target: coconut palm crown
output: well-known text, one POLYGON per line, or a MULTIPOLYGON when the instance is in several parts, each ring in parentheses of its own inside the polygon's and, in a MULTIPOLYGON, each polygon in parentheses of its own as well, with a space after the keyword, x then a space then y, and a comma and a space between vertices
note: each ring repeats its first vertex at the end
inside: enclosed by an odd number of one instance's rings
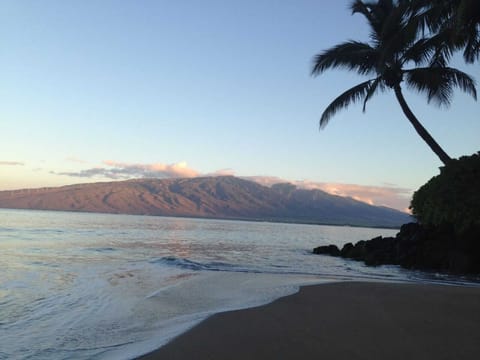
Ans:
POLYGON ((480 0, 415 0, 411 7, 418 11, 418 15, 422 20, 422 27, 443 36, 447 50, 447 57, 449 52, 463 49, 463 57, 468 64, 480 60, 480 0))
POLYGON ((406 83, 408 87, 422 93, 426 94, 428 102, 432 101, 439 105, 449 106, 454 88, 458 88, 476 98, 475 81, 467 74, 457 69, 448 67, 445 61, 433 61, 438 47, 443 41, 441 37, 436 35, 428 36, 419 31, 420 25, 416 12, 412 10, 412 0, 390 0, 366 1, 356 0, 351 3, 352 14, 359 13, 365 17, 370 27, 370 42, 363 42, 350 40, 330 48, 315 56, 312 72, 312 76, 318 76, 328 69, 341 68, 356 72, 361 75, 369 75, 370 79, 355 86, 341 94, 327 106, 320 119, 320 126, 324 127, 337 112, 353 103, 363 101, 363 112, 367 103, 376 93, 392 89, 403 112, 418 133, 444 164, 452 160, 438 144, 418 120, 409 107, 402 92, 402 84, 406 83))

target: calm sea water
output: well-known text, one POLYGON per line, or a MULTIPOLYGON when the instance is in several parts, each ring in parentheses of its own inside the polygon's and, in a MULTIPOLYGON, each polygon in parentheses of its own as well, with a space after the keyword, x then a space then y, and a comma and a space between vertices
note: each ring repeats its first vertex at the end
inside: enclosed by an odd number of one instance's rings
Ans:
POLYGON ((395 230, 218 220, 16 210, 0 210, 0 261, 2 272, 0 279, 0 359, 128 359, 153 350, 213 313, 265 304, 279 297, 294 293, 301 285, 353 279, 428 282, 437 281, 463 285, 468 279, 447 277, 429 273, 407 271, 393 266, 371 268, 357 262, 311 254, 312 247, 324 244, 342 244, 381 235, 392 236, 395 230))

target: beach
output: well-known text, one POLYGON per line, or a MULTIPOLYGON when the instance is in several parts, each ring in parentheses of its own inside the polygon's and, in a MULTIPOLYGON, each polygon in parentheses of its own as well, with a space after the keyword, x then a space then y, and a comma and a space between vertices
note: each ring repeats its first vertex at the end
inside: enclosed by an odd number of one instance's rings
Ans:
MULTIPOLYGON (((377 235, 394 236, 395 230, 310 225, 101 214, 46 212, 23 210, 0 210, 0 239, 3 270, 0 286, 0 334, 0 359, 58 360, 63 359, 132 359, 155 350, 174 351, 175 355, 157 355, 161 358, 208 358, 207 353, 215 351, 211 358, 274 358, 281 352, 281 358, 309 358, 308 353, 328 355, 328 351, 352 348, 362 350, 359 354, 371 354, 380 346, 390 347, 385 336, 412 342, 411 338, 400 332, 404 314, 395 319, 395 314, 405 308, 436 321, 431 332, 441 345, 461 344, 463 340, 452 340, 468 327, 467 320, 478 324, 479 278, 407 270, 396 266, 368 267, 361 262, 312 254, 311 249, 320 244, 334 244, 338 246, 377 235), (389 303, 388 293, 382 293, 392 286, 405 291, 406 303, 389 303), (213 321, 220 323, 198 336, 186 332, 193 328, 194 333, 213 321), (414 285, 387 285, 386 282, 424 284, 439 283, 452 286, 414 285), (185 342, 180 353, 174 348, 178 341, 185 342), (446 325, 444 315, 456 314, 446 325), (372 286, 380 286, 369 299, 372 286), (373 350, 361 348, 371 342, 373 350), (446 301, 444 307, 429 308, 446 301), (309 286, 327 282, 332 285, 309 286)), ((407 326, 422 318, 406 319, 407 326)), ((469 354, 468 346, 462 344, 460 348, 469 354)), ((418 339, 428 344, 422 334, 418 339)))
POLYGON ((267 305, 253 308, 216 314, 156 351, 139 358, 143 360, 160 359, 334 359, 477 359, 480 351, 480 287, 474 287, 376 282, 336 282, 327 284, 302 287, 298 293, 277 300, 267 305))

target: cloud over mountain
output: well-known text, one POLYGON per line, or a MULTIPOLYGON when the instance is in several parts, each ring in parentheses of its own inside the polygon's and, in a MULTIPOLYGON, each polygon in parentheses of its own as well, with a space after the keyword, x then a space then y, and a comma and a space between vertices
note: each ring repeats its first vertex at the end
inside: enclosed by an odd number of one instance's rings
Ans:
POLYGON ((188 178, 198 176, 201 174, 197 171, 188 167, 187 162, 182 162, 169 164, 159 163, 148 164, 136 163, 127 163, 107 160, 103 162, 104 166, 81 170, 74 172, 60 172, 55 174, 74 177, 89 178, 104 178, 118 180, 136 178, 188 178))
MULTIPOLYGON (((409 189, 403 188, 390 184, 383 186, 370 186, 354 184, 319 182, 307 180, 287 180, 279 177, 269 176, 245 176, 244 178, 269 187, 275 184, 289 182, 297 186, 298 188, 311 190, 316 189, 321 190, 333 195, 348 197, 373 205, 386 206, 408 212, 408 208, 412 191, 409 189)), ((164 163, 130 163, 107 160, 102 162, 101 166, 70 172, 55 172, 55 174, 81 178, 123 180, 138 178, 156 178, 160 179, 181 178, 191 178, 201 176, 215 176, 236 175, 234 170, 229 168, 223 169, 208 173, 203 173, 192 168, 185 162, 172 163, 168 164, 164 163)))
POLYGON ((407 211, 412 193, 412 189, 403 188, 390 184, 383 186, 372 186, 353 184, 318 182, 306 180, 288 181, 278 177, 260 176, 250 176, 245 178, 259 183, 265 186, 271 186, 278 183, 289 182, 300 188, 307 189, 317 189, 322 190, 330 194, 335 195, 352 198, 372 205, 385 206, 405 211, 407 211))

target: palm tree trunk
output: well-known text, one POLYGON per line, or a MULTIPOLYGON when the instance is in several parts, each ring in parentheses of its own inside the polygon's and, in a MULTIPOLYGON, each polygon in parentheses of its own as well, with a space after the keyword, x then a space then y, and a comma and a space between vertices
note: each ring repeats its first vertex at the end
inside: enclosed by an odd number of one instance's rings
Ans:
POLYGON ((399 84, 394 86, 395 95, 404 113, 417 132, 420 136, 427 144, 431 149, 440 159, 445 165, 452 160, 450 157, 439 145, 422 125, 413 113, 406 102, 402 92, 399 84))

